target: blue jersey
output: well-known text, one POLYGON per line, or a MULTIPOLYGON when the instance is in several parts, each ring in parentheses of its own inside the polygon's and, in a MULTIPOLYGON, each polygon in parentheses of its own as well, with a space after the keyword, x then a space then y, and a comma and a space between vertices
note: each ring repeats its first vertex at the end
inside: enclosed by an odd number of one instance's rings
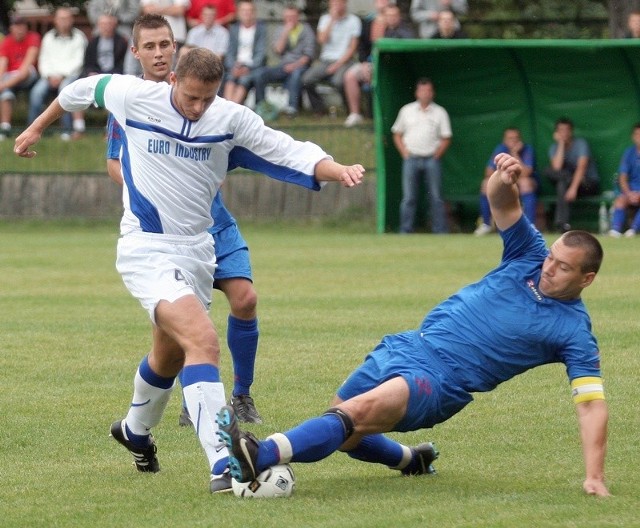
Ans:
POLYGON ((585 307, 580 299, 565 301, 545 297, 537 288, 543 262, 549 252, 540 233, 523 216, 516 224, 502 233, 504 248, 501 264, 479 281, 465 287, 432 310, 424 319, 419 331, 426 344, 451 370, 457 384, 468 392, 489 391, 501 383, 536 366, 558 362, 564 363, 570 380, 587 376, 600 377, 599 351, 596 340, 591 331, 591 323, 585 307))
MULTIPOLYGON (((524 144, 522 150, 518 153, 524 166, 531 168, 532 172, 532 177, 537 180, 538 180, 537 174, 535 172, 535 154, 532 146, 528 144, 524 144)), ((494 171, 496 170, 495 157, 501 153, 511 154, 509 148, 504 143, 500 143, 493 151, 487 163, 487 167, 494 171)))
POLYGON ((627 148, 624 152, 622 156, 618 170, 620 174, 626 174, 628 178, 628 182, 629 188, 633 191, 640 191, 640 153, 635 145, 627 148))

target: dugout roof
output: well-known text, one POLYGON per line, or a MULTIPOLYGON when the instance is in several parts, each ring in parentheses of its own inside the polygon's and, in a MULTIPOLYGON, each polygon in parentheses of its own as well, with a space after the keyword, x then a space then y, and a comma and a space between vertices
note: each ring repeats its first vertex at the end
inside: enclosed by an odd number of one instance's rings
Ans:
POLYGON ((609 188, 623 151, 630 143, 631 126, 640 120, 640 39, 581 40, 420 40, 381 39, 375 43, 374 55, 373 99, 377 153, 378 232, 397 230, 401 185, 400 180, 401 160, 394 146, 390 129, 401 106, 414 100, 415 79, 425 76, 433 79, 436 91, 436 102, 447 109, 452 123, 453 141, 444 159, 443 187, 445 196, 478 194, 485 165, 492 150, 500 141, 504 127, 517 126, 522 130, 523 140, 535 147, 538 172, 542 172, 548 163, 547 151, 552 140, 553 124, 558 117, 567 116, 575 122, 575 135, 587 137, 596 160, 603 187, 609 188))

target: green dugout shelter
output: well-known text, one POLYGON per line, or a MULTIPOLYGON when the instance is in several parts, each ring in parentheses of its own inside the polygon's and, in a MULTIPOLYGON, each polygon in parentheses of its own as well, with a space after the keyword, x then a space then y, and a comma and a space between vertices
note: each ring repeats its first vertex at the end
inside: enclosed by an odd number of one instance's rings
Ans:
MULTIPOLYGON (((536 153, 537 171, 540 175, 548 164, 548 153, 556 118, 567 116, 575 122, 575 135, 587 138, 598 167, 603 190, 610 190, 623 151, 631 142, 631 128, 640 118, 640 43, 639 39, 584 40, 414 40, 383 39, 376 42, 374 53, 373 99, 377 154, 377 232, 396 231, 399 223, 399 205, 401 197, 401 159, 394 145, 390 129, 402 105, 414 100, 415 81, 420 77, 430 77, 435 83, 436 101, 448 111, 452 122, 453 142, 443 160, 443 192, 449 202, 478 196, 480 183, 490 154, 501 139, 504 127, 516 126, 521 129, 524 141, 533 145, 536 153)), ((542 175, 542 196, 552 196, 554 191, 542 175)))

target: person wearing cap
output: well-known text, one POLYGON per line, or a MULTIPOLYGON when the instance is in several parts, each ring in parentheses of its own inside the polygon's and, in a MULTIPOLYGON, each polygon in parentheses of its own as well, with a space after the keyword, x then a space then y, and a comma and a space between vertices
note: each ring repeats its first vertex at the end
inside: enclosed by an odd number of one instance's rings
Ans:
POLYGON ((40 34, 29 30, 26 19, 18 15, 14 15, 10 18, 9 33, 0 43, 0 142, 10 135, 14 101, 19 90, 29 90, 38 78, 36 67, 41 40, 40 34))

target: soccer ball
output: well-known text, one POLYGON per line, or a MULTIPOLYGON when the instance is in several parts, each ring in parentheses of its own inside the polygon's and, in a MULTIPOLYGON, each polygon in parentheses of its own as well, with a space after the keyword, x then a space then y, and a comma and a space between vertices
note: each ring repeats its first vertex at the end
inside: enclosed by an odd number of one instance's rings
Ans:
POLYGON ((291 496, 295 488, 295 477, 291 466, 287 464, 271 466, 259 474, 256 479, 250 482, 241 483, 232 478, 232 487, 234 494, 238 497, 269 498, 286 497, 291 496))

